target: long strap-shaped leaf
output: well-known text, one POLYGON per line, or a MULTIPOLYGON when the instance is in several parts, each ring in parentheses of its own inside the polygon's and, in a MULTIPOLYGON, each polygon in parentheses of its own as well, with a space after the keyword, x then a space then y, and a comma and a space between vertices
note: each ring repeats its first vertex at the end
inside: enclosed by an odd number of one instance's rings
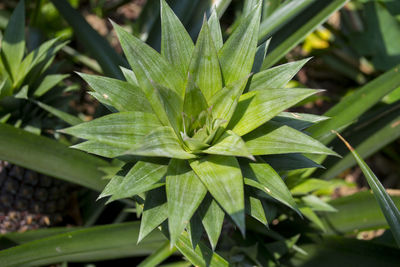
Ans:
POLYGON ((79 151, 73 150, 62 144, 51 139, 35 135, 6 124, 0 123, 0 159, 9 161, 13 163, 45 174, 72 182, 98 191, 102 190, 105 185, 105 181, 101 179, 103 174, 98 168, 109 164, 98 158, 79 151))
POLYGON ((0 266, 5 267, 32 266, 37 266, 48 265, 64 261, 95 261, 127 257, 148 255, 158 248, 165 239, 159 232, 155 232, 140 244, 136 244, 136 239, 139 232, 139 222, 128 223, 93 227, 52 236, 26 243, 0 252, 0 266))
POLYGON ((208 191, 206 188, 189 165, 187 161, 172 159, 168 167, 168 172, 166 178, 166 191, 168 203, 168 223, 170 236, 171 246, 175 245, 179 237, 195 212, 208 191))
POLYGON ((378 179, 365 162, 354 149, 341 135, 336 132, 338 136, 346 145, 353 155, 364 174, 373 192, 375 197, 378 202, 385 217, 387 221, 391 228, 392 233, 399 247, 400 247, 400 212, 378 179))
POLYGON ((241 96, 239 102, 228 127, 238 135, 242 136, 252 131, 266 122, 281 112, 302 100, 318 92, 318 90, 308 89, 296 89, 293 88, 289 89, 273 89, 252 91, 241 96))
POLYGON ((207 188, 211 194, 232 218, 244 235, 245 231, 244 210, 244 194, 243 179, 238 161, 235 157, 214 155, 210 155, 198 160, 192 161, 190 164, 193 169, 207 188))

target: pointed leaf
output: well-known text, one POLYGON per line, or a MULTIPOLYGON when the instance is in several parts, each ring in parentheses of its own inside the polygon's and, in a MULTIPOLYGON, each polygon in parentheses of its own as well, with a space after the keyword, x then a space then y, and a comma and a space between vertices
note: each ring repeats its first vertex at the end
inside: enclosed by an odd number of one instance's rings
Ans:
POLYGON ((126 151, 126 148, 122 148, 113 146, 108 144, 102 143, 98 141, 87 141, 71 146, 71 148, 79 149, 80 150, 93 154, 108 158, 112 158, 123 155, 126 151))
POLYGON ((231 118, 238 104, 238 102, 248 80, 249 76, 247 76, 239 80, 217 92, 210 100, 210 104, 212 107, 212 112, 214 119, 222 119, 228 122, 231 118))
POLYGON ((245 184, 259 189, 291 208, 296 211, 298 211, 297 206, 289 190, 286 185, 281 178, 275 171, 271 166, 264 162, 260 159, 256 159, 262 163, 252 163, 242 164, 242 170, 245 184))
POLYGON ((201 221, 201 217, 199 215, 198 210, 192 217, 189 223, 186 228, 187 232, 188 232, 191 244, 194 250, 201 240, 203 233, 204 229, 201 221))
POLYGON ((268 122, 245 136, 243 138, 250 152, 254 155, 264 155, 288 153, 302 153, 319 154, 334 155, 338 156, 335 152, 325 146, 317 140, 305 134, 290 127, 273 122, 268 122))
POLYGON ((79 124, 83 122, 79 117, 75 116, 56 108, 48 105, 39 101, 34 101, 38 106, 55 116, 62 120, 71 125, 75 125, 79 124))
POLYGON ((308 195, 301 198, 301 199, 304 203, 306 205, 312 209, 314 211, 332 212, 336 212, 337 210, 332 206, 326 202, 325 202, 318 197, 314 195, 308 195))
POLYGON ((303 60, 292 62, 262 71, 254 75, 252 79, 250 84, 249 91, 258 90, 263 90, 271 88, 284 88, 286 85, 297 73, 311 58, 308 58, 303 60))
POLYGON ((127 150, 139 145, 143 144, 147 135, 156 128, 161 126, 158 120, 153 114, 140 112, 135 112, 121 112, 107 115, 92 121, 83 123, 69 128, 63 129, 62 132, 85 139, 96 141, 113 146, 123 148, 127 150))
POLYGON ((191 38, 182 24, 179 19, 165 1, 166 0, 161 0, 161 26, 162 30, 161 53, 168 62, 172 65, 174 69, 182 74, 182 77, 186 77, 187 71, 189 66, 190 60, 194 46, 193 42, 191 38))
POLYGON ((196 156, 185 151, 181 146, 172 128, 164 126, 156 129, 147 135, 144 140, 145 140, 144 144, 128 151, 124 154, 131 155, 149 156, 158 157, 165 157, 181 159, 191 159, 196 157, 196 156))
POLYGON ((192 76, 189 76, 187 86, 185 92, 184 104, 183 111, 190 121, 197 119, 200 113, 208 108, 208 105, 205 97, 200 89, 194 81, 192 76))
POLYGON ((5 62, 4 62, 10 71, 10 75, 11 75, 14 82, 16 77, 22 60, 24 55, 25 49, 25 7, 24 0, 20 0, 18 4, 14 11, 9 20, 2 40, 1 48, 1 55, 5 62))
POLYGON ((252 131, 266 122, 281 112, 302 100, 318 92, 317 90, 309 89, 296 89, 292 88, 290 89, 273 89, 258 91, 252 91, 241 96, 234 114, 228 127, 237 134, 241 136, 252 131))
POLYGON ((268 40, 259 46, 257 48, 253 65, 252 69, 252 73, 258 73, 260 70, 264 61, 269 45, 271 39, 268 40))
POLYGON ((222 155, 231 156, 246 157, 254 161, 254 158, 248 150, 243 139, 232 131, 229 130, 224 133, 216 143, 202 152, 209 154, 222 155))
POLYGON ((246 197, 245 205, 246 209, 246 213, 248 214, 263 224, 268 227, 268 222, 266 217, 264 208, 262 203, 260 199, 256 197, 250 195, 246 197))
POLYGON ((220 236, 224 221, 225 213, 215 200, 213 199, 211 195, 207 195, 204 200, 199 209, 199 216, 201 217, 202 223, 204 227, 211 244, 212 249, 215 250, 218 240, 220 236))
POLYGON ((171 245, 174 245, 200 204, 207 192, 206 186, 205 187, 186 161, 172 159, 168 167, 168 172, 166 178, 166 188, 168 204, 168 221, 171 245))
POLYGON ((222 89, 223 84, 222 81, 222 76, 217 51, 215 47, 210 34, 210 30, 206 21, 204 21, 203 26, 199 34, 193 54, 190 65, 189 72, 193 78, 195 82, 199 87, 202 92, 208 103, 213 95, 222 89))
POLYGON ((79 73, 80 76, 88 83, 90 87, 98 93, 101 97, 99 101, 105 104, 110 104, 119 111, 139 111, 151 113, 153 112, 150 104, 145 95, 140 88, 130 83, 114 79, 101 76, 79 73))
POLYGON ((318 123, 329 119, 329 117, 315 115, 311 114, 301 113, 285 112, 283 112, 278 115, 271 120, 286 125, 297 130, 301 131, 313 125, 318 123))
POLYGON ((132 70, 122 67, 120 67, 121 70, 123 74, 125 79, 127 82, 136 86, 139 87, 139 85, 135 74, 132 70))
POLYGON ((219 17, 218 17, 216 9, 214 8, 208 21, 210 32, 214 44, 217 51, 218 51, 222 48, 223 44, 223 40, 220 23, 219 22, 219 17))
POLYGON ((43 95, 53 88, 54 87, 60 82, 69 76, 70 75, 52 74, 50 75, 46 75, 44 79, 41 82, 35 91, 34 94, 35 97, 39 97, 43 95))
POLYGON ((260 23, 261 5, 259 4, 240 24, 225 43, 219 52, 219 56, 225 85, 229 85, 239 79, 249 74, 252 68, 257 47, 258 32, 260 23))
POLYGON ((245 230, 244 213, 244 197, 243 178, 241 173, 239 164, 235 158, 231 157, 215 155, 210 155, 198 160, 192 161, 190 164, 193 169, 207 188, 211 194, 232 218, 244 235, 245 230))
POLYGON ((164 187, 160 187, 149 191, 146 195, 142 217, 140 225, 140 229, 138 239, 138 243, 142 241, 146 236, 167 219, 168 215, 168 208, 165 191, 164 187))
POLYGON ((299 208, 301 212, 304 216, 305 217, 312 222, 317 226, 323 231, 324 231, 325 233, 326 229, 323 223, 316 213, 309 207, 301 207, 299 208))
POLYGON ((149 100, 152 93, 152 87, 149 81, 153 81, 159 84, 172 89, 176 91, 177 94, 183 98, 184 88, 184 80, 170 65, 159 53, 137 38, 127 32, 121 27, 114 23, 113 24, 114 28, 116 31, 122 47, 130 65, 135 74, 140 86, 145 93, 149 100))
POLYGON ((108 202, 124 198, 128 198, 148 191, 157 187, 164 185, 164 183, 162 180, 165 175, 167 171, 167 165, 153 162, 138 161, 125 176, 121 182, 119 178, 114 179, 117 181, 111 180, 107 185, 104 190, 98 198, 102 198, 108 196, 112 196, 108 202))
POLYGON ((289 154, 276 154, 269 156, 264 156, 262 157, 264 161, 265 161, 269 164, 277 171, 283 171, 300 169, 311 168, 322 168, 322 166, 316 163, 310 159, 301 154, 296 153, 293 153, 289 154))

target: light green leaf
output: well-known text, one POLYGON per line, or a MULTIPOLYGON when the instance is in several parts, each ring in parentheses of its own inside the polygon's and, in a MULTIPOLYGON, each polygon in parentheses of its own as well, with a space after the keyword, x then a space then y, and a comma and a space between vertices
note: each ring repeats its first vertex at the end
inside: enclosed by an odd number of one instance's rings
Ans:
POLYGON ((325 202, 316 196, 314 195, 308 195, 301 198, 305 205, 309 207, 314 211, 331 212, 336 212, 337 210, 332 206, 326 202, 325 202))
MULTIPOLYGON (((121 27, 114 23, 113 24, 114 28, 116 31, 122 47, 130 65, 135 74, 140 86, 144 91, 150 102, 151 102, 151 98, 153 87, 149 81, 153 81, 163 86, 173 89, 183 100, 184 92, 184 80, 159 53, 137 38, 127 32, 121 27)), ((152 108, 156 108, 154 104, 152 108)))
POLYGON ((139 111, 151 113, 153 112, 152 108, 150 104, 145 95, 140 88, 130 83, 115 79, 95 75, 91 75, 80 73, 79 74, 89 85, 97 94, 94 95, 99 101, 107 105, 111 105, 119 111, 139 111))
POLYGON ((112 158, 123 155, 126 151, 126 148, 122 148, 113 146, 108 144, 102 143, 98 141, 87 141, 71 146, 71 148, 73 148, 87 152, 93 154, 108 158, 112 158))
POLYGON ((99 197, 100 198, 112 195, 108 202, 114 201, 119 199, 128 198, 148 191, 161 186, 165 184, 162 180, 165 175, 167 171, 167 165, 161 164, 157 162, 138 161, 125 176, 122 180, 116 175, 107 185, 104 190, 99 197))
POLYGON ((152 254, 142 261, 140 263, 137 267, 152 267, 157 266, 176 252, 176 248, 175 247, 171 248, 170 246, 170 242, 167 240, 161 247, 152 253, 152 254))
POLYGON ((245 230, 244 211, 244 197, 243 178, 241 173, 239 164, 235 157, 222 156, 216 155, 210 155, 202 158, 203 159, 192 161, 190 164, 192 168, 211 194, 232 218, 244 235, 245 230))
POLYGON ((139 85, 135 74, 132 70, 122 67, 120 67, 121 70, 127 82, 136 86, 139 87, 139 85))
POLYGON ((166 178, 166 189, 168 205, 168 222, 171 245, 172 246, 176 243, 179 237, 204 198, 207 192, 206 188, 194 172, 190 167, 187 161, 172 159, 168 167, 168 172, 166 178))
POLYGON ((208 103, 210 103, 211 97, 221 90, 223 86, 221 70, 216 48, 215 48, 210 31, 210 30, 206 21, 204 21, 202 28, 199 34, 190 64, 189 73, 193 78, 195 82, 199 87, 208 103))
POLYGON ((70 75, 52 74, 50 75, 46 75, 35 91, 34 94, 35 97, 39 97, 43 95, 53 88, 54 87, 60 82, 69 76, 70 75))
POLYGON ((164 126, 157 128, 150 133, 144 137, 145 143, 142 145, 127 151, 125 154, 130 155, 150 156, 157 157, 165 157, 181 159, 189 159, 196 158, 196 156, 185 151, 181 146, 178 139, 175 134, 172 128, 164 126))
POLYGON ((309 89, 296 89, 293 88, 289 89, 273 89, 249 92, 241 96, 234 114, 228 127, 237 134, 241 136, 252 131, 277 115, 281 112, 302 100, 318 92, 317 90, 309 89))
POLYGON ((166 0, 161 0, 161 26, 162 30, 161 47, 161 53, 164 57, 173 67, 177 71, 181 73, 182 77, 186 77, 192 53, 194 46, 193 42, 191 38, 182 24, 179 19, 165 1, 166 0))
POLYGON ((257 47, 257 34, 259 29, 261 9, 261 5, 259 3, 254 10, 245 18, 231 35, 220 50, 219 55, 225 85, 229 85, 241 78, 249 74, 252 68, 257 47))
POLYGON ((138 238, 138 244, 140 242, 157 227, 168 218, 168 208, 166 196, 164 187, 160 187, 147 192, 140 226, 140 230, 138 238))
POLYGON ((2 63, 5 64, 9 70, 13 81, 15 82, 15 79, 19 70, 19 67, 23 58, 25 50, 25 7, 24 0, 20 0, 9 20, 2 40, 1 47, 1 55, 6 61, 2 63))
POLYGON ((224 119, 228 124, 238 104, 238 102, 248 80, 249 76, 246 77, 234 82, 230 85, 225 87, 212 96, 209 103, 212 108, 212 112, 214 119, 224 119))
POLYGON ((262 203, 260 199, 256 197, 249 195, 250 196, 246 197, 245 205, 246 209, 246 213, 248 214, 263 224, 268 227, 268 222, 266 217, 264 208, 262 203))
POLYGON ((331 185, 330 181, 322 180, 320 179, 310 178, 296 185, 295 187, 291 188, 292 195, 293 194, 305 194, 310 193, 319 189, 327 187, 331 185))
POLYGON ((301 207, 299 208, 301 212, 306 218, 312 222, 317 226, 324 232, 326 231, 326 229, 323 223, 316 213, 309 207, 301 207))
POLYGON ((382 185, 379 180, 365 162, 355 150, 351 146, 348 142, 336 132, 338 136, 346 145, 353 155, 366 178, 368 183, 372 190, 376 199, 379 204, 382 211, 387 221, 390 226, 393 236, 397 244, 400 248, 400 212, 382 185))
POLYGON ((250 152, 254 155, 266 155, 288 153, 299 153, 322 154, 339 156, 335 152, 325 146, 317 140, 305 134, 290 127, 273 122, 268 122, 245 136, 243 138, 250 152))
POLYGON ((193 121, 193 120, 197 119, 200 113, 208 108, 208 105, 206 100, 202 92, 195 82, 194 81, 192 76, 189 76, 187 86, 185 91, 185 95, 183 111, 186 117, 188 118, 185 118, 185 124, 187 119, 188 121, 187 126, 189 126, 193 121))
POLYGON ((249 91, 258 90, 265 90, 271 88, 284 88, 287 84, 297 73, 310 59, 309 58, 298 61, 292 62, 268 69, 255 74, 252 78, 249 88, 249 91))
POLYGON ((219 205, 213 198, 211 195, 207 195, 202 203, 199 208, 199 216, 201 217, 202 223, 204 227, 208 237, 213 250, 214 250, 218 242, 220 236, 224 221, 225 213, 219 205))
POLYGON ((270 40, 270 39, 268 40, 259 46, 257 48, 253 65, 252 69, 252 73, 258 73, 260 70, 262 66, 262 64, 264 60, 269 46, 270 40))
POLYGON ((286 112, 282 112, 272 119, 272 121, 278 122, 278 123, 287 125, 288 126, 297 130, 301 131, 313 125, 326 120, 330 119, 329 117, 321 116, 310 114, 302 113, 286 112))
POLYGON ((224 133, 214 145, 210 147, 202 152, 209 154, 221 155, 232 156, 245 157, 250 159, 255 160, 247 148, 243 139, 232 131, 229 130, 224 133))
POLYGON ((149 113, 137 112, 132 111, 130 112, 123 112, 111 114, 102 117, 89 122, 86 122, 72 127, 61 130, 61 132, 76 136, 80 138, 87 139, 93 141, 98 141, 102 143, 121 148, 125 148, 127 150, 142 144, 146 140, 146 136, 156 128, 161 126, 161 125, 155 116, 149 113))
POLYGON ((247 163, 241 165, 245 184, 259 189, 291 208, 296 211, 298 211, 297 206, 289 190, 286 185, 281 178, 275 171, 271 166, 264 162, 260 159, 256 159, 262 163, 247 163))
POLYGON ((218 17, 216 9, 214 8, 209 18, 208 22, 211 36, 216 49, 218 51, 222 48, 223 44, 223 40, 220 23, 219 22, 219 17, 218 17))

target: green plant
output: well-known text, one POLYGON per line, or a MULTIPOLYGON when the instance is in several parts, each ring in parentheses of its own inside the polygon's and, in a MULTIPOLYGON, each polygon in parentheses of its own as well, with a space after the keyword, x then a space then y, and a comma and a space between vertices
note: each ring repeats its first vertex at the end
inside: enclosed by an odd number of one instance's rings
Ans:
MULTIPOLYGON (((264 155, 291 153, 300 153, 336 155, 333 151, 300 131, 304 125, 325 119, 314 115, 282 113, 286 109, 319 91, 310 89, 284 89, 286 84, 307 60, 296 62, 259 72, 252 67, 256 52, 261 10, 261 5, 257 5, 240 24, 224 44, 216 12, 212 14, 208 23, 205 19, 195 46, 176 15, 165 2, 161 1, 162 34, 161 55, 150 48, 118 26, 113 24, 133 71, 124 69, 127 82, 97 76, 80 74, 94 90, 92 94, 100 101, 118 112, 63 130, 63 132, 89 140, 74 147, 88 152, 108 157, 127 156, 137 156, 135 165, 124 174, 119 174, 112 178, 100 197, 112 196, 110 201, 133 196, 144 208, 139 241, 167 218, 171 246, 175 245, 185 228, 189 231, 194 248, 204 228, 214 249, 222 227, 225 212, 245 236, 245 201, 249 214, 267 225, 263 207, 263 199, 271 197, 285 204, 300 214, 298 207, 280 176, 263 158, 264 155)), ((308 161, 300 156, 299 161, 308 161)))

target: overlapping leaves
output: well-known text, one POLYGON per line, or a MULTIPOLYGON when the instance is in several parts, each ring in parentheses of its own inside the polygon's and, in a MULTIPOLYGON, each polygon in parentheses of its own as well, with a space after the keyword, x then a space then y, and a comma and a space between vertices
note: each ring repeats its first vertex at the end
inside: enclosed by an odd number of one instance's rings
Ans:
POLYGON ((258 4, 241 23, 223 45, 216 13, 211 15, 209 23, 205 20, 195 45, 178 19, 166 3, 161 0, 162 26, 162 50, 160 54, 118 26, 114 26, 132 70, 124 70, 128 82, 113 80, 97 76, 82 75, 94 91, 92 95, 117 113, 66 129, 64 132, 89 140, 77 147, 91 153, 111 157, 134 156, 140 159, 125 176, 117 175, 112 179, 101 196, 112 196, 111 200, 136 196, 144 205, 140 240, 167 219, 171 244, 175 244, 182 232, 187 231, 194 247, 200 234, 205 230, 214 249, 220 234, 225 212, 245 235, 245 214, 246 210, 259 221, 267 223, 262 199, 271 197, 299 212, 295 202, 281 177, 268 163, 253 156, 294 153, 304 153, 334 155, 335 153, 301 131, 304 127, 290 127, 307 125, 326 118, 303 118, 299 115, 290 116, 283 111, 318 91, 310 89, 284 89, 285 85, 305 62, 303 61, 283 66, 284 76, 278 71, 263 71, 251 77, 256 50, 261 8, 258 4), (259 194, 246 195, 253 190, 263 191, 259 194), (167 158, 167 162, 157 160, 161 158, 167 158), (276 117, 276 122, 269 121, 276 117))

